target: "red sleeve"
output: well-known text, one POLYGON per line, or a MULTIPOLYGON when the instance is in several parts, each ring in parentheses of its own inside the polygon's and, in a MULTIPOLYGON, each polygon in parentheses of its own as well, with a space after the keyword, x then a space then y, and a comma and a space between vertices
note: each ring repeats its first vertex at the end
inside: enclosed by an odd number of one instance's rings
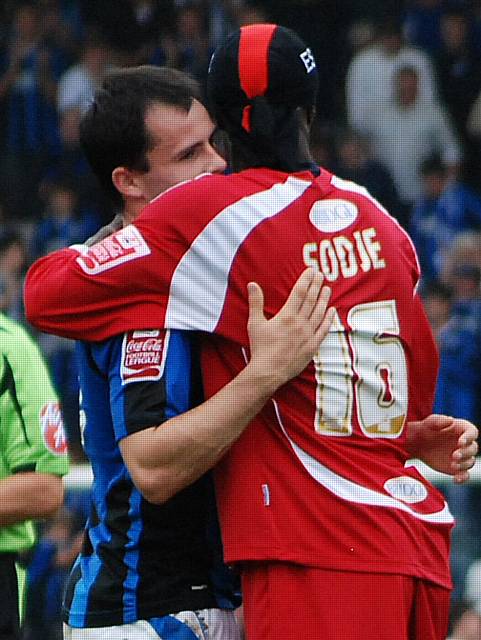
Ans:
MULTIPOLYGON (((208 176, 167 192, 146 207, 134 225, 126 227, 91 247, 80 245, 55 252, 37 261, 28 272, 25 285, 25 304, 27 320, 42 331, 76 339, 99 341, 120 333, 145 327, 164 325, 173 274, 185 254, 218 211, 228 206, 230 199, 217 181, 228 179, 220 176, 208 176)), ((189 287, 187 304, 200 312, 196 317, 184 314, 181 326, 173 326, 169 328, 198 329, 195 319, 209 313, 209 296, 195 298, 193 291, 189 287)), ((187 292, 181 291, 179 295, 185 296, 187 292)))
POLYGON ((163 283, 150 276, 150 271, 157 261, 155 252, 149 248, 136 228, 129 226, 113 234, 92 247, 79 246, 58 251, 44 257, 34 263, 28 272, 25 282, 24 298, 26 315, 29 322, 41 331, 75 339, 98 341, 116 334, 146 326, 153 326, 162 322, 165 298, 158 289, 163 283))

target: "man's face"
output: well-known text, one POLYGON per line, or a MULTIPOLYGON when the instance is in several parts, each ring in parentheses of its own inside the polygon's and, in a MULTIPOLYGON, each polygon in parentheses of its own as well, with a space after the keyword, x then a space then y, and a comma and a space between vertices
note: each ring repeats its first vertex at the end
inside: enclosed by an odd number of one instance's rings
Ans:
POLYGON ((410 106, 416 102, 418 95, 418 78, 416 73, 411 70, 403 70, 398 73, 396 79, 397 85, 396 90, 398 101, 401 106, 410 106))
POLYGON ((147 110, 145 120, 146 127, 154 143, 153 149, 146 154, 149 165, 149 171, 139 176, 145 197, 148 202, 167 189, 183 181, 192 179, 203 173, 223 173, 226 168, 226 163, 213 146, 213 137, 216 129, 205 108, 195 99, 190 110, 186 112, 180 108, 161 104, 154 104, 147 110))
POLYGON ((423 180, 425 193, 429 198, 439 198, 443 192, 445 187, 445 178, 443 174, 439 173, 431 173, 423 176, 423 180))

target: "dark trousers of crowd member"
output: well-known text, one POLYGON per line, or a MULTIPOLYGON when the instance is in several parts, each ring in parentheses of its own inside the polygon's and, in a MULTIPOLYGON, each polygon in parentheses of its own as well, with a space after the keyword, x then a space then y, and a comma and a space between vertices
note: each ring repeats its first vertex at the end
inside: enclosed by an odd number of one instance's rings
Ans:
POLYGON ((18 597, 18 587, 15 563, 16 555, 8 553, 0 553, 0 640, 19 640, 20 636, 19 606, 18 597))

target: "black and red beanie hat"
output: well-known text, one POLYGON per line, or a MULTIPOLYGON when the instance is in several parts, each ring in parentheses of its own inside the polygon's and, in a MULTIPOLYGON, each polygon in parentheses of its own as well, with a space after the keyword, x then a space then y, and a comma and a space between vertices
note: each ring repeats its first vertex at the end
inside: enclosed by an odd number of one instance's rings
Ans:
POLYGON ((252 121, 256 108, 262 115, 266 104, 275 111, 291 111, 300 106, 309 107, 315 105, 318 87, 318 74, 315 61, 311 51, 303 41, 292 30, 273 24, 255 24, 246 26, 232 33, 213 55, 210 63, 207 81, 208 95, 213 114, 221 126, 230 129, 239 127, 247 134, 254 133, 255 125, 260 129, 276 123, 262 122, 263 118, 257 118, 257 122, 252 121))

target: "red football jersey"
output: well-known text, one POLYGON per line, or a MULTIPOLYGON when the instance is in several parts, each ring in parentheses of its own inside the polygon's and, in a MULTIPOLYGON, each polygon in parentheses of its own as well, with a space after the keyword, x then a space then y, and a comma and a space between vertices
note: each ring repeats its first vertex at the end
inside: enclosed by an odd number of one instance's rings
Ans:
POLYGON ((212 395, 241 370, 248 358, 246 283, 254 279, 264 288, 267 315, 277 313, 305 265, 321 269, 333 291, 331 303, 338 310, 333 326, 310 366, 296 379, 282 388, 242 435, 216 469, 216 482, 226 561, 274 559, 333 569, 414 575, 450 587, 449 534, 453 519, 441 494, 412 467, 406 467, 405 426, 408 420, 422 419, 431 412, 438 362, 434 340, 416 290, 420 270, 410 238, 365 189, 324 172, 315 179, 309 171, 291 175, 267 169, 253 169, 229 176, 204 176, 161 195, 144 210, 137 222, 91 248, 78 247, 51 254, 34 265, 28 275, 26 289, 27 316, 41 329, 76 338, 99 340, 114 334, 164 323, 166 327, 208 332, 203 351, 204 379, 207 395, 212 395))

